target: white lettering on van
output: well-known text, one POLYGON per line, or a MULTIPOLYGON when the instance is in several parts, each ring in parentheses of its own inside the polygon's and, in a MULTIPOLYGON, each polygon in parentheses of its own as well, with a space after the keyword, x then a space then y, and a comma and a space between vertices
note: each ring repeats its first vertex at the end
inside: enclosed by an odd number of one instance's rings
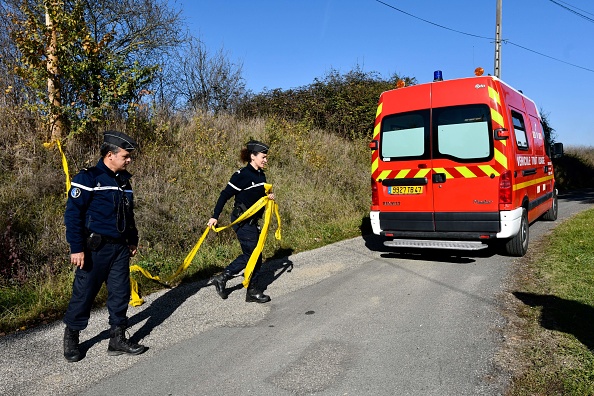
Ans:
POLYGON ((518 167, 519 166, 529 166, 532 164, 531 159, 529 156, 523 156, 517 155, 516 158, 518 167))
POLYGON ((525 166, 544 165, 545 163, 545 157, 543 156, 522 156, 518 155, 517 157, 516 155, 517 165, 520 166, 525 166))
POLYGON ((483 84, 476 84, 475 87, 475 89, 485 88, 487 86, 483 84))

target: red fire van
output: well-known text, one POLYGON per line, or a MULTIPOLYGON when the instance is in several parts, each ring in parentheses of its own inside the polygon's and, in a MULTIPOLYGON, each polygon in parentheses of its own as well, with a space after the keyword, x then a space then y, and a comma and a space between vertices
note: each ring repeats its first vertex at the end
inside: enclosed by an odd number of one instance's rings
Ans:
POLYGON ((562 144, 547 145, 539 112, 534 102, 496 77, 481 76, 443 81, 438 76, 433 82, 394 89, 380 95, 372 142, 372 173, 371 177, 372 197, 370 216, 373 233, 387 237, 384 245, 398 247, 417 247, 470 250, 486 248, 489 243, 501 242, 506 254, 523 257, 529 246, 529 224, 540 218, 551 221, 556 220, 558 211, 557 192, 551 158, 562 155, 562 144))

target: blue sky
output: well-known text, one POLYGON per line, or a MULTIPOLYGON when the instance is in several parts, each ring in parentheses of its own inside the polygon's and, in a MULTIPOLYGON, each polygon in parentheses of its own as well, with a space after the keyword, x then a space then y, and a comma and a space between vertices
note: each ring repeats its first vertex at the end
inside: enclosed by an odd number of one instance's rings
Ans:
MULTIPOLYGON (((495 30, 496 0, 381 0, 413 16, 398 11, 374 0, 170 0, 172 6, 182 10, 183 17, 193 35, 200 38, 211 52, 224 48, 230 60, 243 63, 243 75, 249 89, 255 92, 276 88, 289 89, 309 84, 332 69, 345 73, 359 65, 365 72, 376 72, 387 78, 394 73, 416 78, 419 83, 432 81, 434 70, 442 70, 444 79, 472 76, 475 68, 481 65, 486 73, 494 74, 494 44, 495 30)), ((501 79, 530 97, 546 113, 559 141, 566 146, 594 146, 594 123, 589 117, 594 111, 594 3, 590 0, 502 0, 502 38, 514 44, 503 44, 501 55, 501 79), (568 7, 584 16, 580 16, 562 7, 568 7)))

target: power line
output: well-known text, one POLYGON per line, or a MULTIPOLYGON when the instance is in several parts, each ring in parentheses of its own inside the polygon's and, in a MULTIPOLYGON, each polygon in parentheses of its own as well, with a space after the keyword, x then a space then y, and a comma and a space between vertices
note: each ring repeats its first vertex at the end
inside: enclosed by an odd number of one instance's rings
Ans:
POLYGON ((583 12, 589 13, 585 11, 571 5, 565 2, 558 1, 552 0, 548 0, 555 4, 579 16, 593 23, 594 23, 594 19, 580 13, 568 7, 572 7, 583 12), (564 5, 562 4, 566 4, 569 6, 564 5))
POLYGON ((522 46, 506 40, 501 41, 504 43, 513 45, 520 48, 548 58, 571 66, 585 70, 590 72, 594 72, 594 70, 564 61, 560 59, 550 56, 522 46))
POLYGON ((479 38, 491 40, 493 39, 491 38, 477 35, 464 32, 450 28, 447 27, 424 19, 404 11, 384 2, 379 0, 376 0, 377 2, 382 4, 388 7, 398 11, 416 19, 418 19, 422 21, 441 28, 455 32, 461 34, 479 38))
MULTIPOLYGON (((457 30, 432 22, 416 16, 384 2, 380 0, 375 0, 375 1, 384 5, 397 11, 424 22, 453 32, 461 34, 478 38, 490 40, 492 42, 496 41, 494 38, 477 35, 457 30)), ((539 52, 531 49, 512 42, 508 40, 502 40, 503 43, 509 44, 525 50, 556 61, 578 68, 594 73, 594 70, 567 62, 562 60, 539 52)), ((553 2, 557 4, 554 0, 549 0, 553 2)), ((570 11, 574 12, 576 11, 571 10, 568 8, 570 11)), ((586 18, 584 15, 578 14, 586 18)))

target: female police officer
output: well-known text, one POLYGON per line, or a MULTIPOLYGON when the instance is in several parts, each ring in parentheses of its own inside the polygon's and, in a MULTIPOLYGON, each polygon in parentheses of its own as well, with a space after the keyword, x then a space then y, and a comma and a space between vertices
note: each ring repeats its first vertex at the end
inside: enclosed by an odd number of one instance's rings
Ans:
POLYGON ((131 342, 124 336, 127 323, 127 309, 130 297, 129 261, 131 256, 136 253, 138 238, 133 212, 132 188, 129 180, 132 176, 125 169, 131 161, 131 153, 137 146, 136 142, 122 132, 108 131, 104 134, 104 142, 100 149, 101 157, 96 166, 83 170, 74 177, 68 199, 64 219, 66 227, 66 238, 70 246, 71 256, 71 263, 77 267, 73 287, 72 296, 63 320, 66 325, 64 337, 64 357, 72 363, 82 358, 79 348, 79 332, 87 327, 92 304, 103 283, 106 283, 108 291, 107 305, 111 327, 108 355, 130 354, 135 355, 144 352, 145 347, 131 342))
MULTIPOLYGON (((209 227, 216 225, 225 204, 231 197, 235 197, 234 208, 231 215, 231 222, 235 221, 239 216, 266 194, 264 186, 266 179, 263 169, 267 162, 268 146, 261 142, 253 140, 247 143, 247 147, 241 150, 241 160, 248 163, 245 167, 235 172, 231 177, 227 185, 221 192, 211 217, 208 222, 209 227)), ((242 249, 242 254, 227 266, 222 273, 214 276, 211 280, 221 298, 226 299, 228 295, 225 287, 228 280, 246 267, 248 261, 258 242, 260 230, 258 223, 262 216, 264 208, 262 210, 246 220, 233 226, 242 249)), ((270 297, 266 295, 256 286, 255 279, 262 263, 261 254, 256 264, 246 295, 246 302, 252 302, 265 303, 270 301, 270 297)), ((268 199, 274 199, 274 194, 268 194, 268 199)))

